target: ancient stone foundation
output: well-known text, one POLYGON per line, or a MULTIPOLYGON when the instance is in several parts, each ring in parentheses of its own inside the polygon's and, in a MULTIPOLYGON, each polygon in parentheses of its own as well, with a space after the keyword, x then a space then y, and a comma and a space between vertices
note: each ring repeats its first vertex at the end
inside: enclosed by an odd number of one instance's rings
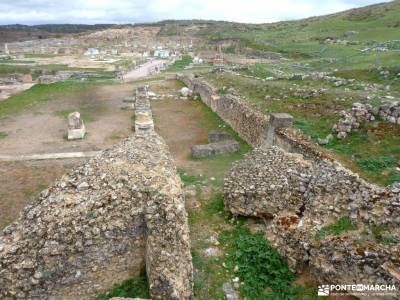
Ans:
POLYGON ((236 215, 252 216, 263 218, 269 223, 265 233, 269 240, 288 261, 290 266, 297 271, 301 271, 308 266, 321 284, 355 283, 400 285, 400 245, 397 239, 400 235, 400 187, 396 185, 383 188, 370 184, 359 178, 358 175, 344 168, 338 163, 325 158, 315 159, 306 159, 300 154, 288 153, 276 146, 262 149, 257 148, 234 166, 225 180, 224 188, 226 209, 236 215), (343 218, 350 220, 354 226, 353 230, 345 231, 339 234, 324 234, 324 227, 343 218), (378 241, 381 237, 373 235, 377 228, 384 228, 383 236, 394 238, 389 242, 378 241))
POLYGON ((267 133, 269 121, 269 116, 266 116, 250 107, 245 101, 233 95, 219 95, 216 89, 211 85, 201 78, 197 78, 192 76, 178 75, 176 78, 186 84, 190 90, 193 90, 193 93, 200 95, 202 101, 215 112, 238 133, 240 137, 247 141, 250 145, 260 145, 264 140, 267 133))
POLYGON ((191 153, 193 158, 204 158, 217 155, 238 152, 240 149, 240 144, 235 140, 227 133, 223 131, 211 131, 208 136, 209 136, 209 144, 194 145, 191 149, 191 153))
MULTIPOLYGON (((176 77, 196 93, 200 94, 202 101, 230 125, 243 139, 256 148, 241 161, 236 163, 225 180, 224 191, 225 208, 233 214, 263 218, 268 223, 265 233, 266 237, 288 261, 291 268, 299 272, 307 267, 321 284, 384 284, 400 286, 400 185, 396 184, 383 188, 366 182, 334 160, 330 154, 324 151, 297 130, 291 127, 292 119, 288 114, 278 114, 264 115, 251 108, 247 102, 233 95, 218 95, 217 90, 201 78, 180 75, 176 77), (352 228, 336 234, 327 233, 324 228, 341 220, 346 220, 352 228)), ((397 114, 393 104, 390 108, 380 109, 381 115, 397 114)), ((399 290, 396 295, 385 297, 389 299, 400 299, 399 290)))
POLYGON ((181 184, 167 146, 161 137, 152 130, 146 130, 146 135, 139 132, 72 170, 42 192, 38 198, 23 210, 16 222, 5 228, 0 235, 0 299, 92 299, 111 288, 113 284, 119 283, 146 270, 149 281, 151 299, 188 299, 192 292, 192 268, 187 218, 181 184))

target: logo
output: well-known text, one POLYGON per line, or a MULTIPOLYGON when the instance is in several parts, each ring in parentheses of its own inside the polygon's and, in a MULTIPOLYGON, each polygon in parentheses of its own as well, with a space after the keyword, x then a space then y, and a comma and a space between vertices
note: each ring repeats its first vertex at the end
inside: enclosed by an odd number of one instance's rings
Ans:
POLYGON ((318 287, 318 293, 317 291, 318 296, 329 296, 330 290, 330 286, 328 285, 321 285, 319 286, 318 287))
POLYGON ((379 296, 386 296, 390 295, 391 296, 397 294, 397 289, 395 285, 389 285, 367 284, 333 284, 329 285, 325 284, 318 286, 317 295, 320 296, 328 296, 333 295, 337 296, 342 295, 347 295, 349 294, 357 296, 372 296, 370 295, 379 296))

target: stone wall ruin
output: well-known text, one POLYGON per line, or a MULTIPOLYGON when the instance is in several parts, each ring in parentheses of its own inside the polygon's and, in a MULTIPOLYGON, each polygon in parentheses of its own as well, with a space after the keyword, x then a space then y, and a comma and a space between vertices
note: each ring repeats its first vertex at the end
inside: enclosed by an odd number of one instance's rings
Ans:
MULTIPOLYGON (((0 299, 92 299, 108 290, 115 284, 137 275, 145 269, 149 280, 151 299, 188 299, 192 292, 192 268, 188 227, 181 182, 166 144, 160 136, 152 130, 145 130, 146 134, 138 132, 92 159, 76 167, 42 192, 38 198, 24 209, 19 218, 0 233, 0 299)), ((145 109, 149 109, 149 100, 145 98, 144 103, 145 109)))
MULTIPOLYGON (((182 81, 196 93, 200 94, 202 101, 221 117, 244 139, 256 148, 242 160, 236 163, 225 179, 224 188, 224 200, 226 209, 235 215, 263 218, 266 222, 265 236, 288 261, 291 268, 299 272, 309 267, 311 274, 318 274, 315 279, 322 284, 384 284, 400 286, 400 185, 396 184, 383 188, 365 181, 336 161, 333 156, 319 147, 299 131, 291 127, 291 117, 285 114, 273 114, 265 116, 257 112, 241 99, 228 95, 220 96, 212 86, 200 78, 178 75, 178 79, 182 81), (346 217, 355 227, 351 230, 337 234, 324 234, 324 227, 337 221, 346 217), (385 242, 379 239, 390 238, 385 242), (377 234, 377 228, 383 232, 377 234)), ((400 299, 399 290, 387 299, 400 299)))
MULTIPOLYGON (((224 191, 225 208, 235 215, 251 216, 265 219, 268 225, 265 230, 266 237, 288 261, 291 268, 300 272, 309 267, 310 274, 318 274, 317 281, 322 284, 382 284, 400 286, 400 243, 397 239, 400 235, 400 186, 395 184, 386 188, 382 188, 364 181, 356 174, 348 170, 336 162, 325 158, 315 159, 306 159, 300 154, 288 153, 277 146, 266 148, 256 148, 243 160, 234 165, 229 175, 225 178, 224 191), (351 221, 355 228, 338 234, 324 235, 322 230, 328 225, 336 222, 344 217, 351 221), (378 227, 382 229, 381 238, 374 233, 378 227), (380 241, 384 237, 394 238, 389 242, 380 241)), ((400 299, 389 296, 385 299, 400 299)))

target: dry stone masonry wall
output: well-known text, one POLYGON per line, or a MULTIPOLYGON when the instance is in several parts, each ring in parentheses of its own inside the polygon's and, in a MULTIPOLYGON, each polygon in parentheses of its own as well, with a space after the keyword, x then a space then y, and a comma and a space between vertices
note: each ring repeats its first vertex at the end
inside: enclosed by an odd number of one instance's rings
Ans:
POLYGON ((195 93, 200 95, 202 101, 215 112, 239 134, 244 140, 253 145, 258 145, 262 143, 267 131, 269 118, 263 114, 253 109, 244 101, 233 95, 218 95, 217 91, 211 85, 201 78, 197 78, 189 75, 178 75, 177 79, 181 81, 187 85, 189 89, 195 93))
MULTIPOLYGON (((257 147, 241 161, 235 164, 230 173, 225 179, 224 190, 224 200, 226 209, 236 215, 259 217, 267 220, 266 236, 282 255, 286 257, 294 270, 301 271, 308 266, 313 274, 318 274, 317 280, 322 284, 333 283, 359 284, 357 283, 400 285, 400 185, 396 184, 383 188, 367 183, 356 174, 345 168, 330 155, 297 130, 291 127, 292 118, 286 114, 272 114, 268 116, 261 116, 241 100, 230 96, 219 96, 211 86, 200 78, 185 76, 178 76, 190 89, 199 94, 204 102, 239 133, 242 138, 257 147), (334 234, 325 228, 341 220, 349 223, 350 229, 334 234)), ((373 121, 373 113, 371 108, 356 103, 351 113, 351 128, 357 128, 361 122, 373 121)), ((376 113, 386 120, 389 115, 397 118, 397 103, 380 107, 376 113)), ((400 299, 399 295, 391 298, 400 299)))
MULTIPOLYGON (((187 218, 181 184, 167 146, 161 137, 151 129, 146 128, 147 121, 139 126, 142 130, 90 160, 75 168, 44 190, 34 202, 25 208, 16 222, 5 228, 0 235, 0 299, 92 299, 111 288, 115 284, 134 276, 146 269, 149 280, 151 299, 189 299, 192 289, 192 269, 187 218)), ((149 110, 149 101, 143 96, 142 106, 143 110, 149 110)))
POLYGON ((321 155, 319 159, 305 159, 302 154, 288 153, 277 146, 266 148, 257 148, 242 161, 235 165, 225 180, 225 208, 236 215, 260 217, 271 221, 266 231, 266 236, 283 256, 288 258, 289 264, 293 269, 300 271, 309 266, 312 274, 318 274, 318 281, 325 284, 354 283, 400 285, 400 245, 397 239, 400 235, 400 185, 394 185, 384 188, 370 184, 359 178, 358 175, 344 168, 338 163, 325 158, 321 155), (343 218, 350 220, 354 225, 354 229, 340 234, 323 234, 327 225, 332 224, 343 218), (394 238, 389 243, 377 241, 378 237, 373 234, 380 227, 384 236, 394 238))

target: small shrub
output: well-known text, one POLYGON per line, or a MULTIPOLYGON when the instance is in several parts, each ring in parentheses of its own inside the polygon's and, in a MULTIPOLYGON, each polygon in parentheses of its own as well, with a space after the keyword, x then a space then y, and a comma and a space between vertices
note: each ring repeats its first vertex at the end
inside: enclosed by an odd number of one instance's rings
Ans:
POLYGON ((149 294, 147 278, 145 274, 143 274, 135 278, 130 279, 122 283, 123 284, 115 285, 112 290, 98 297, 97 300, 107 300, 113 297, 122 297, 141 298, 148 299, 150 298, 149 294))
POLYGON ((386 245, 392 245, 398 243, 399 243, 399 239, 392 235, 384 235, 384 237, 383 235, 379 241, 381 244, 386 245))
POLYGON ((306 296, 302 288, 292 285, 296 275, 289 269, 286 261, 280 256, 276 249, 269 244, 262 234, 251 234, 248 229, 242 226, 237 226, 234 230, 225 232, 220 235, 221 242, 230 244, 227 259, 228 267, 232 270, 236 270, 235 275, 239 277, 241 282, 240 291, 242 296, 249 300, 262 299, 295 299, 301 294, 302 299, 310 299, 311 295, 306 296))
POLYGON ((395 183, 396 182, 400 182, 400 171, 392 171, 389 176, 388 178, 389 184, 395 183))
POLYGON ((397 243, 398 241, 396 237, 392 235, 385 233, 387 232, 389 228, 388 227, 386 224, 378 224, 380 225, 375 224, 371 226, 371 231, 373 235, 377 242, 385 245, 389 245, 397 243))
POLYGON ((396 160, 394 157, 386 156, 375 156, 377 157, 372 157, 367 159, 359 160, 357 163, 358 166, 363 169, 372 172, 381 172, 385 169, 393 166, 396 164, 396 160))
POLYGON ((346 216, 339 219, 337 221, 326 226, 317 232, 317 236, 316 236, 318 240, 325 238, 325 236, 330 234, 337 235, 338 235, 343 232, 352 230, 356 230, 357 228, 356 224, 353 223, 350 218, 346 216))

